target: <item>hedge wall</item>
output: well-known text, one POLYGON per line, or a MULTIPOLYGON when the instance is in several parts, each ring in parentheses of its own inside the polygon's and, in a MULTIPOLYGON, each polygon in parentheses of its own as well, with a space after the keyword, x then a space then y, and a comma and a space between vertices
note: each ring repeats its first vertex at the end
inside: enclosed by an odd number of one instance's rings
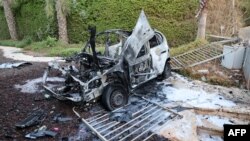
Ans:
MULTIPOLYGON (((87 25, 96 25, 98 31, 102 31, 106 29, 115 28, 120 28, 130 30, 132 30, 140 13, 143 8, 152 26, 165 34, 171 46, 177 46, 188 42, 194 40, 196 32, 196 20, 194 17, 198 4, 198 0, 123 0, 70 0, 71 11, 67 17, 68 25, 68 35, 71 43, 83 42, 88 38, 87 25)), ((26 36, 30 36, 37 40, 41 40, 45 38, 49 35, 53 36, 57 36, 56 18, 48 19, 44 10, 45 4, 45 0, 16 0, 20 2, 18 6, 13 8, 15 14, 19 37, 23 38, 26 36)), ((1 27, 6 27, 6 23, 5 24, 1 19, 0 24, 1 27)), ((0 10, 0 18, 3 18, 2 12, 4 11, 0 10)), ((6 34, 5 28, 0 34, 6 34)), ((4 35, 0 35, 0 39, 6 38, 9 36, 1 37, 4 35)))
POLYGON ((19 6, 14 8, 14 10, 17 26, 19 38, 22 39, 26 37, 31 37, 35 40, 42 40, 46 38, 48 36, 55 36, 56 34, 56 23, 55 18, 52 18, 48 19, 45 12, 45 0, 29 0, 19 4, 19 6))
POLYGON ((165 34, 171 46, 177 46, 188 42, 194 40, 196 32, 196 19, 194 18, 198 3, 198 0, 156 0, 158 1, 150 0, 139 1, 137 0, 125 0, 127 1, 119 0, 96 0, 94 1, 72 1, 72 8, 70 16, 68 18, 68 31, 69 37, 71 42, 77 42, 85 40, 87 36, 87 25, 92 24, 96 25, 98 31, 102 31, 106 29, 113 28, 119 28, 132 30, 140 13, 143 8, 152 26, 165 34))

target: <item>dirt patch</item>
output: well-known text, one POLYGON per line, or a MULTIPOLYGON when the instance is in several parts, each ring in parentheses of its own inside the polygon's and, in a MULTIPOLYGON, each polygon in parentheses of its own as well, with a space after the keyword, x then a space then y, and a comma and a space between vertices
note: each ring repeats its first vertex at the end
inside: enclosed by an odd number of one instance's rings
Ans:
POLYGON ((221 63, 220 59, 219 59, 212 61, 193 67, 185 69, 180 71, 181 74, 191 77, 193 79, 199 80, 215 85, 219 85, 228 87, 235 86, 241 88, 246 88, 246 84, 242 70, 231 70, 226 68, 221 65, 221 63))
MULTIPOLYGON (((63 103, 58 101, 54 99, 48 100, 43 100, 39 101, 38 99, 43 99, 43 95, 41 93, 33 94, 25 93, 21 93, 19 90, 14 88, 14 85, 19 84, 23 84, 26 80, 33 79, 41 77, 43 73, 45 68, 47 67, 47 63, 42 63, 32 62, 32 65, 17 69, 0 69, 0 112, 3 114, 0 114, 0 140, 7 140, 7 139, 11 140, 15 139, 20 140, 24 140, 24 135, 29 132, 30 132, 37 128, 37 126, 32 127, 24 129, 15 129, 15 123, 26 118, 29 113, 33 109, 38 107, 44 110, 47 116, 41 125, 46 125, 50 129, 55 127, 59 128, 59 134, 58 138, 64 137, 69 135, 77 131, 79 122, 72 112, 71 107, 72 109, 73 105, 63 103), (65 123, 55 123, 52 121, 54 114, 62 113, 73 118, 73 120, 69 122, 65 123)), ((16 62, 16 61, 3 57, 1 50, 0 53, 0 63, 12 62, 16 62)), ((41 140, 55 140, 46 137, 41 140)))

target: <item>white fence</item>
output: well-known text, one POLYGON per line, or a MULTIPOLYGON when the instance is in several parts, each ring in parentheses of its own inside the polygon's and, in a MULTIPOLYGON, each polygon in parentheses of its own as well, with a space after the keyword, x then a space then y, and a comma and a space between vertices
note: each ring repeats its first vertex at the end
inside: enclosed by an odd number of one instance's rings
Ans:
POLYGON ((247 84, 247 88, 250 89, 250 47, 248 47, 246 51, 245 63, 244 64, 243 69, 247 84))

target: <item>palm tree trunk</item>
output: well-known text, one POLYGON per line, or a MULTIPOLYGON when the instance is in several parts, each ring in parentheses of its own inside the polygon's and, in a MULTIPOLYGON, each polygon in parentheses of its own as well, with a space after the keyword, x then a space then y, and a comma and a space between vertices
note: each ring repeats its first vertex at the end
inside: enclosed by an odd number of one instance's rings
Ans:
POLYGON ((207 8, 206 8, 202 10, 198 20, 198 28, 197 35, 197 39, 205 39, 206 30, 206 26, 207 14, 208 13, 207 8))
POLYGON ((18 38, 17 33, 15 20, 13 14, 11 10, 10 4, 10 0, 3 0, 3 2, 2 0, 3 4, 5 16, 7 23, 10 35, 12 40, 17 40, 18 38))
POLYGON ((63 13, 62 8, 62 4, 61 0, 56 0, 56 8, 57 16, 58 28, 59 40, 65 43, 68 43, 67 26, 67 23, 66 14, 63 13))

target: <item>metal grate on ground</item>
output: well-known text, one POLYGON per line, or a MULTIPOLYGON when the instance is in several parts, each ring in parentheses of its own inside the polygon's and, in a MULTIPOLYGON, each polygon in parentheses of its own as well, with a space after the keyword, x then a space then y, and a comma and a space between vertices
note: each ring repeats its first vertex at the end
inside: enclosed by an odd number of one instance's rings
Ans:
MULTIPOLYGON (((167 123, 167 121, 176 117, 180 116, 179 114, 172 111, 153 102, 143 98, 143 100, 136 100, 131 102, 128 105, 111 112, 114 113, 126 110, 130 112, 133 117, 126 122, 121 122, 115 121, 110 118, 110 113, 102 114, 98 114, 94 116, 87 119, 81 119, 102 141, 144 141, 148 140, 155 135, 154 130, 161 128, 161 126, 167 123)), ((77 112, 73 110, 79 117, 81 116, 77 112)))
POLYGON ((210 45, 192 50, 180 55, 176 56, 175 55, 172 59, 171 57, 171 67, 174 71, 175 70, 183 68, 191 67, 207 62, 221 57, 224 55, 223 52, 223 48, 221 45, 217 44, 210 44, 210 45))

